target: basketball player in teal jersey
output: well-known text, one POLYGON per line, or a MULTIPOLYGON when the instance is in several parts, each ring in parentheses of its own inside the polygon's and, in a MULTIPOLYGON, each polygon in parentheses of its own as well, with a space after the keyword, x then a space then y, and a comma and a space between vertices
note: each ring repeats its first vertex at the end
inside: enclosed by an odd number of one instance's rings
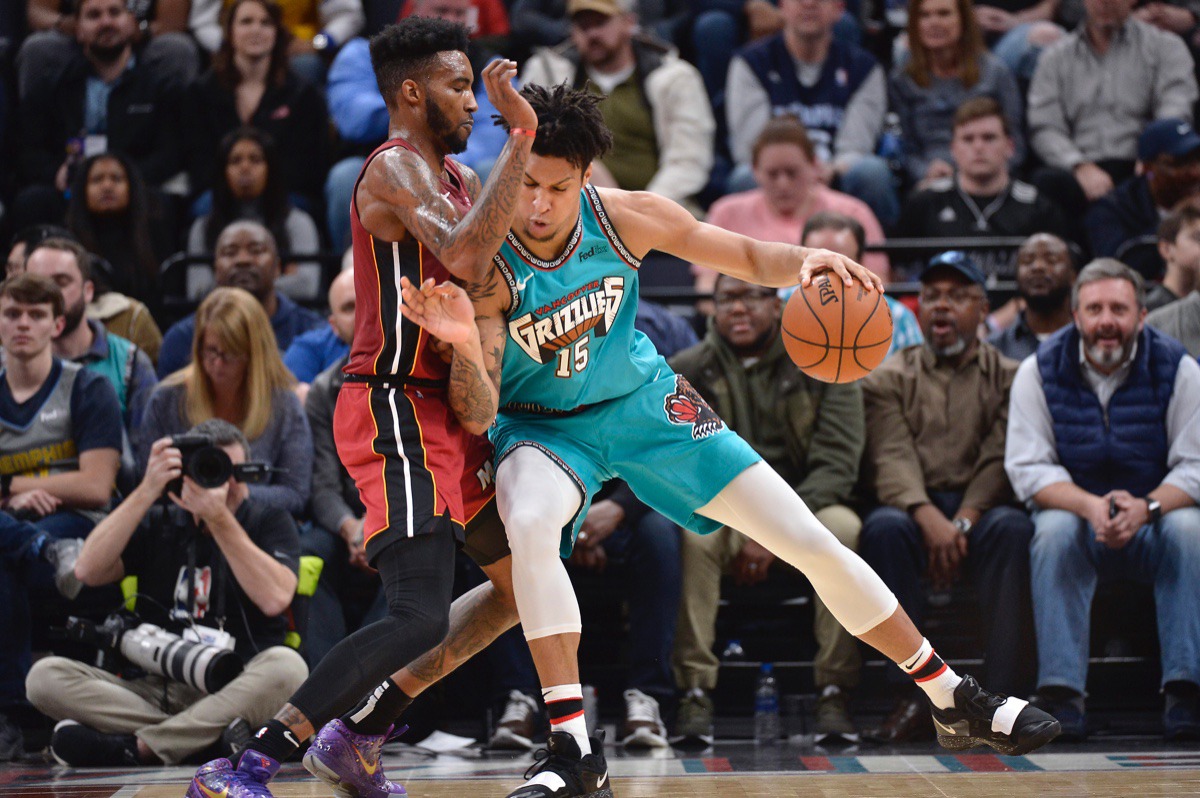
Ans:
MULTIPOLYGON (((820 524, 788 484, 718 418, 686 380, 674 374, 643 334, 634 330, 640 258, 653 248, 766 287, 805 285, 824 270, 880 291, 879 280, 855 262, 827 251, 756 241, 701 223, 675 203, 653 194, 594 188, 588 184, 592 161, 604 155, 612 142, 591 94, 560 87, 522 90, 540 117, 538 131, 526 168, 516 221, 485 280, 467 286, 403 283, 403 314, 448 343, 480 336, 489 373, 501 362, 500 382, 473 399, 483 408, 499 390, 499 412, 491 432, 497 454, 497 498, 512 551, 512 577, 517 607, 539 673, 552 725, 547 756, 511 798, 612 795, 600 741, 586 737, 578 672, 579 609, 560 557, 568 556, 591 497, 605 480, 623 477, 643 501, 692 531, 706 534, 724 525, 734 527, 805 573, 840 623, 908 671, 930 698, 941 744, 956 751, 984 743, 1006 754, 1023 754, 1045 744, 1060 732, 1056 720, 1019 699, 987 693, 970 677, 958 677, 933 651, 877 575, 820 524)), ((450 387, 464 393, 466 381, 450 387)))

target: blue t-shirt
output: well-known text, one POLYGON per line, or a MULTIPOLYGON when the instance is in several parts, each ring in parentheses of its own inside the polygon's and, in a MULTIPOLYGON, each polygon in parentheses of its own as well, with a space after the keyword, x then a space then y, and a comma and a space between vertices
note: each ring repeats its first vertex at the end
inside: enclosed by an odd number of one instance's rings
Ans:
MULTIPOLYGON (((76 451, 80 453, 93 449, 110 448, 120 452, 123 444, 122 438, 123 424, 120 406, 114 389, 103 375, 88 369, 81 369, 76 378, 70 397, 71 429, 76 451)), ((18 403, 14 400, 4 372, 0 372, 0 418, 13 427, 23 428, 32 423, 57 385, 63 370, 62 360, 55 358, 49 376, 36 394, 24 402, 18 403)))
POLYGON ((340 339, 330 325, 325 327, 307 331, 296 337, 288 348, 283 357, 284 364, 301 383, 311 383, 321 373, 349 353, 349 345, 340 339))
MULTIPOLYGON (((322 317, 313 311, 298 305, 286 296, 276 291, 278 303, 277 310, 270 320, 281 353, 290 346, 294 338, 303 332, 317 328, 327 323, 322 317)), ((192 314, 173 325, 164 336, 157 365, 157 372, 160 379, 190 364, 193 339, 195 334, 195 316, 192 314)))

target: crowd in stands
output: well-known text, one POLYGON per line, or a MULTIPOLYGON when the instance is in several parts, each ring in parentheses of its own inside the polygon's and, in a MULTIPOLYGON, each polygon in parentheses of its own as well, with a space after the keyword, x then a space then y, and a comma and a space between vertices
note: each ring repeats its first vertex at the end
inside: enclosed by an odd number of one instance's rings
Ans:
MULTIPOLYGON (((363 504, 337 456, 331 424, 355 316, 351 264, 338 268, 350 242, 350 203, 363 162, 388 135, 388 115, 370 64, 369 37, 398 16, 434 15, 469 25, 478 112, 463 162, 485 180, 505 141, 478 75, 497 56, 519 60, 519 83, 569 84, 598 93, 616 146, 593 170, 593 184, 667 195, 714 225, 762 240, 827 247, 860 260, 896 289, 887 299, 896 330, 887 361, 859 384, 825 385, 802 374, 785 354, 778 332, 787 295, 684 264, 648 284, 671 293, 670 308, 644 300, 637 325, 727 421, 784 477, 845 546, 859 550, 920 624, 931 594, 968 582, 980 597, 979 651, 988 683, 1017 695, 1037 694, 1075 739, 1087 736, 1088 615, 1098 583, 1122 578, 1153 584, 1161 649, 1164 735, 1200 739, 1200 365, 1200 134, 1195 133, 1200 7, 1188 0, 441 0, 27 0, 0 8, 0 237, 8 245, 0 314, 0 762, 17 757, 40 714, 61 722, 51 746, 70 765, 201 761, 276 710, 310 666, 347 632, 380 616, 382 597, 362 547, 363 504), (150 675, 128 680, 62 655, 39 658, 48 642, 32 625, 77 615, 101 622, 123 593, 146 619, 169 626, 183 615, 230 630, 244 672, 212 696, 150 675), (260 463, 259 481, 185 490, 162 476, 181 455, 171 440, 190 431, 209 435, 233 463, 260 463), (201 519, 210 535, 173 535, 201 519)), ((570 564, 576 574, 624 567, 607 588, 629 606, 622 740, 631 747, 712 741, 721 574, 749 587, 788 567, 730 528, 705 538, 685 534, 616 483, 591 505, 570 564)), ((860 739, 851 698, 863 675, 859 647, 817 599, 813 619, 817 738, 860 739)), ((527 749, 537 735, 536 679, 520 633, 506 633, 487 651, 500 707, 492 745, 527 749)), ((926 700, 894 669, 894 711, 866 737, 896 743, 928 732, 926 700)))

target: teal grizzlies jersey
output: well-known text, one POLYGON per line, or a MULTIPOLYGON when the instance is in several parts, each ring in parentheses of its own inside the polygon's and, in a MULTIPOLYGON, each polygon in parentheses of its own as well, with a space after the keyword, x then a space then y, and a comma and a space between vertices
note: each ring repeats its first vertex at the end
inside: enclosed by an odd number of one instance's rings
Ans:
POLYGON ((508 318, 508 339, 503 357, 499 412, 542 412, 570 411, 629 394, 668 368, 646 335, 634 329, 640 261, 628 251, 612 226, 596 190, 588 184, 581 192, 581 214, 562 255, 549 262, 534 257, 511 232, 494 260, 513 296, 508 318))

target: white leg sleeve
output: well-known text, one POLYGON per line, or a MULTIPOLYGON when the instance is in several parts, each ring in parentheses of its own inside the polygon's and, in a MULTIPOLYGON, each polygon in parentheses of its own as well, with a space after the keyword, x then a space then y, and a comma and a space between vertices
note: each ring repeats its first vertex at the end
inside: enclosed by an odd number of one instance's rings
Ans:
POLYGON ((512 554, 512 581, 517 608, 527 641, 553 635, 581 632, 581 616, 574 590, 559 554, 561 530, 574 516, 582 500, 578 486, 544 454, 532 446, 520 446, 502 461, 496 475, 498 511, 504 524, 512 554))
POLYGON ((802 572, 838 621, 853 635, 859 635, 875 627, 892 615, 899 602, 880 578, 858 555, 841 544, 833 534, 821 524, 795 492, 774 470, 764 463, 757 463, 738 476, 698 513, 738 530, 802 572))

